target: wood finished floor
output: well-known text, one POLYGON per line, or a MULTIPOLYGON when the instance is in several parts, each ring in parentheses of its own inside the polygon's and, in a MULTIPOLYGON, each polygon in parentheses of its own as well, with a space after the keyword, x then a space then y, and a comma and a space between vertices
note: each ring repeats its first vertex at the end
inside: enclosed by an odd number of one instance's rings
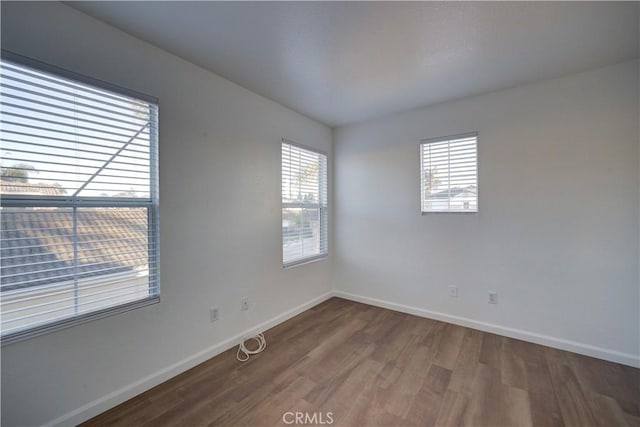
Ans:
POLYGON ((202 426, 206 425, 255 426, 285 425, 281 417, 286 411, 318 413, 332 412, 335 426, 429 426, 433 425, 506 426, 640 426, 640 370, 621 365, 479 331, 336 298, 333 298, 266 332, 268 350, 244 363, 238 362, 232 349, 88 421, 85 425, 162 426, 202 426))

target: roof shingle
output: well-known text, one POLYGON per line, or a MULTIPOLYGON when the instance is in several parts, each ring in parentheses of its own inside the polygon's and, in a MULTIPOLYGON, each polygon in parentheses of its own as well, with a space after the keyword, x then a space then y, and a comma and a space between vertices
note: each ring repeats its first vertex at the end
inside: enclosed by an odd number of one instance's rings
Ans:
MULTIPOLYGON (((0 219, 1 249, 0 275, 2 279, 2 291, 73 280, 74 270, 73 214, 70 208, 3 208, 0 219)), ((122 272, 146 270, 148 266, 147 208, 78 208, 78 235, 77 256, 78 279, 122 272)))

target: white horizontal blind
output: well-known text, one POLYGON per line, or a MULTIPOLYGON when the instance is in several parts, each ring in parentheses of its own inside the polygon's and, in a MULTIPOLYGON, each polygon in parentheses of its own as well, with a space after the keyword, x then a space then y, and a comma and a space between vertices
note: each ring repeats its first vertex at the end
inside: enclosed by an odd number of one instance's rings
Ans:
POLYGON ((283 265, 288 266, 326 256, 328 252, 327 179, 327 156, 319 152, 301 147, 287 140, 282 141, 282 236, 283 244, 283 265))
POLYGON ((426 139, 421 142, 421 212, 478 212, 477 153, 477 133, 471 133, 465 134, 442 138, 426 139))
POLYGON ((143 301, 156 301, 159 294, 158 259, 157 122, 157 104, 80 81, 40 67, 29 66, 7 57, 3 54, 0 69, 1 176, 0 181, 1 212, 0 259, 1 280, 0 325, 3 343, 89 318, 92 313, 104 315, 110 311, 143 301))

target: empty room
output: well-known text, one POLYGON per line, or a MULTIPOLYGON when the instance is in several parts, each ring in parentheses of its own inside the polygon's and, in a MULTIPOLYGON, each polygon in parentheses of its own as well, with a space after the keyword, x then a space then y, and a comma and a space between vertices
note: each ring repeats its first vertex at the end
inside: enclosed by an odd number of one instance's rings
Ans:
POLYGON ((640 2, 292 2, 134 1, 26 2, 0 2, 2 56, 0 60, 0 419, 2 426, 409 426, 640 426, 640 2))

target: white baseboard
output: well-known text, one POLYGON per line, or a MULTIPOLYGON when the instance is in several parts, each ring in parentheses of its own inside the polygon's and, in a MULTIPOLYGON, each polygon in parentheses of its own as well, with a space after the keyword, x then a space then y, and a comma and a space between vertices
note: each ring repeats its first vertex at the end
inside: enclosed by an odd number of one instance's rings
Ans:
POLYGON ((78 408, 46 424, 48 426, 75 426, 129 399, 134 397, 207 360, 239 344, 243 338, 267 330, 317 305, 334 296, 379 307, 463 326, 581 354, 640 368, 640 357, 632 354, 624 353, 577 342, 526 331, 433 311, 340 291, 333 291, 326 293, 212 346, 175 363, 165 368, 78 408))
POLYGON ((494 324, 479 321, 468 318, 447 314, 368 297, 340 291, 334 291, 334 296, 362 303, 418 316, 454 324, 500 335, 547 346, 614 362, 634 367, 640 367, 640 356, 621 352, 564 339, 494 324))
POLYGON ((175 376, 239 344, 243 338, 257 334, 273 327, 319 304, 333 296, 333 292, 328 292, 240 333, 175 363, 148 376, 125 386, 107 395, 88 403, 77 409, 63 415, 44 425, 51 426, 75 426, 166 381, 175 376))

